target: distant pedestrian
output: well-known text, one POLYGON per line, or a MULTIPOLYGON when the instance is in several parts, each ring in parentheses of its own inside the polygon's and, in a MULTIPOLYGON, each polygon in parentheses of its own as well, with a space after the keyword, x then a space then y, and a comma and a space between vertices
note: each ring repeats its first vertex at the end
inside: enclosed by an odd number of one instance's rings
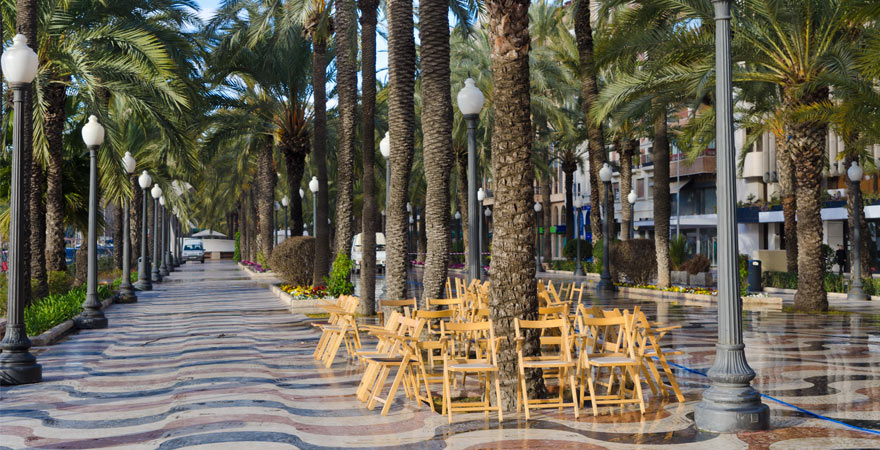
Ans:
POLYGON ((847 257, 846 253, 842 245, 839 245, 835 253, 836 262, 838 266, 839 271, 839 275, 842 276, 844 272, 845 264, 846 266, 847 257))

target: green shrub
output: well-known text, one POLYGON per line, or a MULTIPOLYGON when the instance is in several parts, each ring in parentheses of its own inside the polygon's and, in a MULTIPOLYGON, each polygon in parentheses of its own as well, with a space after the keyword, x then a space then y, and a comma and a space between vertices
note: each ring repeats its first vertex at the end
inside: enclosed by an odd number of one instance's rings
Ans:
MULTIPOLYGON (((563 271, 574 272, 575 268, 575 261, 571 260, 554 260, 549 263, 550 270, 556 270, 563 271)), ((586 262, 582 262, 582 269, 585 273, 589 271, 590 264, 586 262)))
POLYGON ((797 273, 781 272, 767 271, 762 273, 762 285, 765 287, 769 287, 785 289, 797 289, 798 278, 797 273))
POLYGON ((679 234, 670 239, 670 249, 669 254, 670 262, 672 266, 672 270, 683 270, 679 268, 684 262, 687 256, 687 239, 682 235, 679 234))
POLYGON ((241 259, 240 238, 241 234, 240 232, 235 232, 234 237, 234 252, 233 259, 236 263, 241 261, 241 259))
POLYGON ((354 262, 346 255, 340 254, 333 263, 329 277, 325 279, 327 286, 327 291, 331 296, 338 297, 342 295, 351 295, 354 291, 354 287, 349 279, 351 270, 354 262))
MULTIPOLYGON (((30 336, 36 336, 65 321, 73 318, 82 311, 82 304, 85 300, 86 294, 86 287, 77 287, 64 294, 53 294, 38 300, 25 308, 24 315, 26 332, 30 336)), ((106 285, 99 285, 97 290, 98 298, 102 300, 111 296, 111 290, 106 285)))
MULTIPOLYGON (((577 258, 577 242, 580 242, 580 248, 582 261, 588 259, 592 256, 592 247, 589 241, 582 239, 569 239, 566 243, 563 249, 563 256, 568 259, 573 260, 577 258)), ((602 247, 596 247, 600 249, 602 247)))
POLYGON ((589 272, 594 273, 602 273, 603 267, 603 251, 604 239, 600 239, 596 241, 594 248, 595 250, 592 255, 592 263, 588 267, 590 268, 589 272))
POLYGON ((275 273, 282 282, 294 286, 308 286, 312 284, 314 270, 315 248, 315 238, 308 236, 296 236, 285 240, 274 248, 269 261, 275 273))
POLYGON ((50 271, 48 274, 48 285, 50 294, 63 294, 71 289, 74 279, 65 271, 50 271))
POLYGON ((679 266, 679 269, 682 270, 687 271, 689 274, 694 275, 705 272, 708 272, 711 266, 711 262, 705 255, 701 254, 696 254, 691 258, 684 263, 679 266))
POLYGON ((748 272, 748 258, 746 255, 740 254, 738 258, 739 290, 740 297, 744 297, 749 295, 748 272))
POLYGON ((257 261, 256 262, 266 270, 270 270, 271 269, 271 265, 267 260, 265 256, 262 251, 258 251, 256 257, 257 261))
POLYGON ((616 280, 620 280, 624 277, 636 285, 646 285, 652 283, 657 273, 654 241, 646 239, 633 239, 625 241, 613 241, 611 248, 611 268, 612 275, 616 280))

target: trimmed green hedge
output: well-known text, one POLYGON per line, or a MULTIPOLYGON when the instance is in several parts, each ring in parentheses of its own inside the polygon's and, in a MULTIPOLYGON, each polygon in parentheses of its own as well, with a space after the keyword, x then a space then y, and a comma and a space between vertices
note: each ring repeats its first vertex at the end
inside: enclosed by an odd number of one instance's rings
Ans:
MULTIPOLYGON (((762 285, 765 287, 770 287, 788 289, 797 289, 798 280, 797 273, 767 271, 762 274, 762 285)), ((846 293, 849 281, 847 277, 843 277, 834 273, 825 273, 823 284, 826 292, 841 293, 846 293)), ((869 295, 880 295, 880 279, 864 278, 863 283, 865 292, 869 295)))

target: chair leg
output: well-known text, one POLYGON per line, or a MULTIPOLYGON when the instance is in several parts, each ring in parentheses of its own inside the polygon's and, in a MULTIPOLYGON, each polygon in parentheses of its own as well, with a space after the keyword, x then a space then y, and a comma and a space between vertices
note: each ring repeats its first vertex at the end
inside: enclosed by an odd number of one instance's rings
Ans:
POLYGON ((662 366, 672 389, 674 391, 679 402, 684 402, 685 398, 681 391, 674 374, 665 357, 666 356, 659 358, 662 366))
POLYGON ((367 406, 369 410, 373 410, 375 406, 377 400, 382 391, 390 369, 386 366, 382 366, 381 368, 373 389, 372 390, 371 396, 367 406))
POLYGON ((446 367, 444 367, 443 394, 443 403, 441 409, 441 415, 448 414, 449 418, 449 423, 453 422, 452 421, 452 413, 450 407, 451 396, 450 395, 450 376, 448 371, 446 367))
POLYGON ((587 384, 589 391, 591 402, 591 404, 594 416, 598 416, 598 409, 596 401, 596 397, 593 376, 592 378, 592 373, 591 368, 587 367, 587 384))
POLYGON ((501 403, 501 398, 500 381, 498 371, 494 372, 495 380, 495 387, 496 401, 498 409, 498 415, 499 425, 503 420, 503 409, 501 403))
POLYGON ((524 373, 522 369, 520 369, 520 387, 522 394, 523 403, 525 411, 526 420, 530 419, 528 392, 526 384, 525 377, 524 373))
POLYGON ((632 373, 634 383, 635 393, 638 397, 641 414, 645 414, 645 405, 641 386, 641 382, 638 369, 637 367, 633 369, 633 375, 632 373))
POLYGON ((383 416, 387 415, 397 390, 404 375, 406 370, 406 363, 403 363, 399 368, 387 397, 383 408, 381 414, 383 416))
POLYGON ((640 369, 653 395, 657 395, 659 390, 660 394, 665 397, 669 395, 666 388, 654 363, 649 360, 643 360, 643 364, 640 365, 640 369))
POLYGON ((571 389, 573 407, 574 411, 574 415, 576 419, 579 418, 579 411, 577 395, 577 388, 575 383, 575 379, 574 373, 569 369, 565 369, 568 373, 570 385, 570 391, 571 389))

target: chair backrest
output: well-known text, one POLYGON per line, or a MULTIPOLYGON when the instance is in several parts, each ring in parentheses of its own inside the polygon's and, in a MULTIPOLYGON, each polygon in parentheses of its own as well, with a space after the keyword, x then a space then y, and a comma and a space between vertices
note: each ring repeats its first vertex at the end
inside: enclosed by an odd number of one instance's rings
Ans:
MULTIPOLYGON (((490 364, 497 365, 497 341, 494 334, 493 322, 490 319, 485 321, 477 322, 456 323, 454 322, 445 322, 441 324, 443 335, 450 335, 448 334, 463 336, 468 339, 472 338, 476 339, 484 336, 488 336, 488 356, 490 364)), ((455 354, 455 339, 449 339, 450 351, 447 351, 446 355, 455 354)), ((479 358, 480 353, 478 350, 477 355, 477 359, 485 360, 487 358, 479 358)))
POLYGON ((569 296, 568 300, 574 302, 574 304, 579 305, 582 303, 582 299, 584 291, 585 284, 582 282, 578 284, 578 283, 573 282, 570 289, 569 296))
POLYGON ((552 279, 548 282, 547 291, 550 296, 550 302, 553 302, 558 303, 560 300, 559 295, 557 289, 554 287, 552 279))
POLYGON ((561 301, 569 300, 571 289, 574 286, 575 282, 572 282, 566 285, 565 283, 560 283, 560 287, 558 291, 559 296, 561 301))
POLYGON ((416 298, 409 298, 411 299, 393 300, 379 300, 379 307, 408 307, 417 308, 418 304, 416 298))
POLYGON ((452 320, 457 315, 457 311, 450 309, 445 310, 436 310, 432 311, 426 310, 420 310, 415 313, 415 319, 424 319, 426 323, 429 333, 439 333, 441 329, 441 323, 452 320))
MULTIPOLYGON (((625 354, 634 359, 637 355, 637 349, 644 344, 640 342, 639 333, 634 324, 639 311, 637 306, 632 314, 627 310, 620 311, 616 309, 611 311, 605 311, 605 317, 582 317, 582 322, 587 329, 595 330, 596 337, 602 339, 596 343, 604 344, 601 352, 625 354)), ((597 353, 595 348, 591 353, 597 353)))
POLYGON ((568 311, 569 307, 567 303, 557 304, 559 305, 539 307, 538 310, 538 314, 539 318, 544 319, 549 319, 560 318, 565 317, 568 311))
POLYGON ((541 352, 542 357, 553 356, 551 352, 543 346, 549 346, 558 347, 558 356, 564 361, 568 362, 572 361, 569 331, 569 324, 567 318, 532 320, 523 320, 516 318, 514 319, 515 331, 515 336, 519 339, 524 337, 523 330, 534 330, 547 336, 547 338, 541 338, 542 347, 541 352))
POLYGON ((460 306, 463 302, 463 300, 459 298, 449 298, 445 299, 427 299, 427 304, 430 306, 449 306, 451 310, 453 306, 460 306))

